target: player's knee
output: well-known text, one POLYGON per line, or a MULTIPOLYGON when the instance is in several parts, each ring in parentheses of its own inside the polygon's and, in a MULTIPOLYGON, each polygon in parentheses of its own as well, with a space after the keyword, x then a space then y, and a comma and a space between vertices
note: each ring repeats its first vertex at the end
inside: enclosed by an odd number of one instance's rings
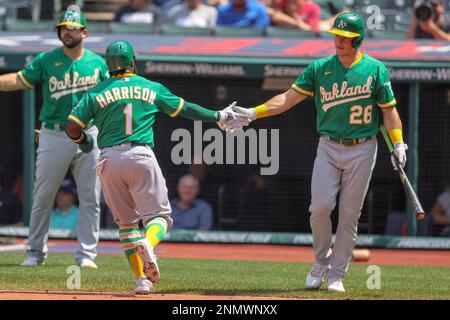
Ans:
POLYGON ((359 208, 347 208, 343 210, 342 210, 339 215, 339 224, 352 226, 357 224, 360 216, 361 212, 359 208))
POLYGON ((311 203, 309 210, 311 214, 311 217, 316 216, 329 216, 335 207, 335 202, 331 201, 322 201, 315 203, 311 203))

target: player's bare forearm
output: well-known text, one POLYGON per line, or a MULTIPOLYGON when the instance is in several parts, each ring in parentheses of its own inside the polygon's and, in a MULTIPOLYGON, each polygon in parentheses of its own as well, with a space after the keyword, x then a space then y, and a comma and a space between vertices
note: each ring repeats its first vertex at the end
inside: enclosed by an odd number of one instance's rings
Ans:
POLYGON ((402 130, 402 123, 396 107, 391 108, 383 109, 382 110, 383 114, 383 118, 384 124, 388 132, 390 132, 395 129, 399 129, 402 130))
POLYGON ((18 73, 10 73, 0 76, 0 91, 6 92, 9 91, 13 91, 22 90, 27 88, 18 75, 18 73))
POLYGON ((256 119, 263 118, 273 116, 280 114, 290 109, 307 98, 307 96, 300 94, 293 90, 289 89, 289 90, 281 94, 275 96, 270 99, 262 105, 255 108, 256 114, 256 119))

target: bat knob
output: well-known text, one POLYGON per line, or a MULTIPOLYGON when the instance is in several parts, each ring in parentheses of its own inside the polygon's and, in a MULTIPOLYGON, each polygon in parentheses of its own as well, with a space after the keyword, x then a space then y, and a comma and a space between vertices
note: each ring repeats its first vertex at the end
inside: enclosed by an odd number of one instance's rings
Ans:
POLYGON ((417 219, 419 220, 423 220, 425 217, 425 213, 420 213, 417 215, 417 219))

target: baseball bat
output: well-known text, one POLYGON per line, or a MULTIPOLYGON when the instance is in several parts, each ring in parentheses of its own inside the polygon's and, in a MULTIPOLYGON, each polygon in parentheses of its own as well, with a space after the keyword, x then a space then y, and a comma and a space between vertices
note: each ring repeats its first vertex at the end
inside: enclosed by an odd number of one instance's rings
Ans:
POLYGON ((380 130, 388 147, 391 156, 393 157, 397 167, 399 176, 404 189, 408 200, 418 220, 423 220, 425 216, 425 213, 415 191, 414 190, 404 170, 400 164, 398 159, 396 155, 394 154, 393 149, 394 149, 392 143, 385 127, 381 124, 380 130))

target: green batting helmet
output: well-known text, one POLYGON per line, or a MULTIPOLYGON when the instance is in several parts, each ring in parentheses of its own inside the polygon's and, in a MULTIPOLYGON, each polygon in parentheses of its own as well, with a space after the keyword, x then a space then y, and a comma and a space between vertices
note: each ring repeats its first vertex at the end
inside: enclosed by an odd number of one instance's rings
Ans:
POLYGON ((69 26, 78 29, 87 29, 87 25, 86 20, 83 14, 78 10, 72 10, 68 9, 59 19, 57 24, 56 27, 57 28, 64 26, 69 26))
POLYGON ((364 28, 364 24, 363 20, 357 13, 348 12, 339 15, 335 20, 333 27, 329 31, 330 33, 350 38, 354 38, 352 42, 352 47, 359 48, 362 44, 365 34, 364 28))
POLYGON ((108 70, 110 72, 125 70, 131 66, 132 61, 135 57, 134 49, 129 42, 123 41, 115 41, 108 45, 105 58, 108 70))

